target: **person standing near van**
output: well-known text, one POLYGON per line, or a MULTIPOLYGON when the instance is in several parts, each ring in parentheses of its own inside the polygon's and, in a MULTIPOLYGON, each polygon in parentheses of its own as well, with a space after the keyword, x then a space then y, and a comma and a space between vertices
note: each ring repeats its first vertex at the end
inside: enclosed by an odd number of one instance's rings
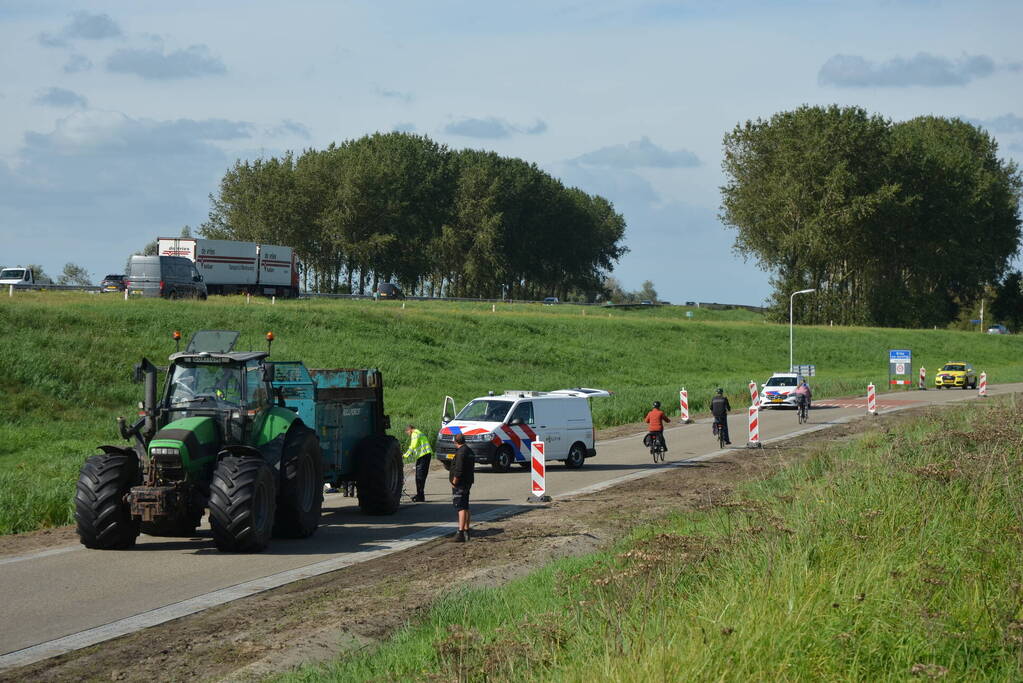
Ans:
POLYGON ((458 525, 458 530, 453 540, 457 542, 465 542, 469 540, 469 529, 470 519, 469 500, 471 487, 474 481, 474 469, 475 461, 473 452, 465 443, 465 437, 461 434, 457 434, 454 438, 456 449, 451 467, 449 471, 449 480, 452 486, 453 504, 457 511, 458 525))
POLYGON ((652 410, 649 411, 644 420, 648 425, 648 436, 651 438, 659 438, 664 451, 667 452, 666 442, 664 436, 664 430, 663 423, 669 423, 670 419, 666 415, 661 409, 661 403, 654 400, 652 410))
POLYGON ((727 416, 730 409, 730 404, 722 388, 717 388, 716 395, 712 398, 710 406, 716 428, 723 430, 724 440, 726 445, 731 444, 728 431, 727 416))
POLYGON ((425 484, 432 459, 433 451, 426 436, 411 424, 407 424, 406 433, 410 439, 409 445, 403 456, 403 462, 415 462, 415 474, 416 494, 411 498, 415 502, 425 502, 425 484))

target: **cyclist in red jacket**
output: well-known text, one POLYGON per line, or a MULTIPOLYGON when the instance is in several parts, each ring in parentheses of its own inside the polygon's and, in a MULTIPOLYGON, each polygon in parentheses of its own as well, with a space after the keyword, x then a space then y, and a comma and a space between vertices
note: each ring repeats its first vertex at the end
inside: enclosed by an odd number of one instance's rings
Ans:
POLYGON ((660 440, 663 450, 667 452, 666 443, 663 432, 664 430, 663 423, 669 423, 670 419, 666 415, 660 408, 661 404, 659 401, 654 401, 652 410, 649 411, 644 420, 648 425, 648 438, 645 442, 651 439, 656 438, 660 440))

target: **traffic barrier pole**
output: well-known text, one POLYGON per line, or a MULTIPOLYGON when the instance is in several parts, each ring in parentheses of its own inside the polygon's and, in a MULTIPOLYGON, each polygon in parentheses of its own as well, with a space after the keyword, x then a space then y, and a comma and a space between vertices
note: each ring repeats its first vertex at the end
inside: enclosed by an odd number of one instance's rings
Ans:
POLYGON ((987 377, 986 372, 982 372, 979 379, 978 396, 983 397, 987 397, 987 377))
POLYGON ((921 366, 919 374, 919 390, 926 390, 926 371, 924 367, 921 366))
POLYGON ((127 301, 129 297, 128 296, 128 290, 126 289, 124 290, 124 294, 123 296, 125 301, 127 301))
POLYGON ((688 400, 688 394, 686 389, 682 388, 679 393, 680 401, 680 422, 684 424, 689 424, 693 422, 690 416, 688 400))
POLYGON ((875 415, 877 414, 875 386, 870 382, 867 389, 867 413, 871 415, 875 415))
POLYGON ((535 441, 531 443, 531 494, 527 499, 528 502, 538 503, 539 502, 551 502, 551 497, 546 494, 545 481, 545 465, 544 442, 540 441, 535 441))
POLYGON ((272 305, 274 305, 276 301, 276 295, 272 296, 272 305))
POLYGON ((762 448, 759 435, 759 408, 755 403, 749 407, 748 414, 749 434, 747 448, 762 448))
POLYGON ((750 379, 749 385, 749 389, 751 398, 751 401, 755 406, 758 402, 759 396, 756 382, 750 379))
POLYGON ((14 293, 14 286, 13 284, 9 286, 9 297, 13 297, 14 293))

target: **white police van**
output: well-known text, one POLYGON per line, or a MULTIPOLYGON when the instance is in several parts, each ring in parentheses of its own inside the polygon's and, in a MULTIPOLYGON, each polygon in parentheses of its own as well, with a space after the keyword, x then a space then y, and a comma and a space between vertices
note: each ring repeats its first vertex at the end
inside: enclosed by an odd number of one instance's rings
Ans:
POLYGON ((586 458, 595 456, 595 436, 588 398, 611 395, 606 390, 578 388, 548 392, 530 391, 507 391, 499 395, 490 395, 473 399, 453 417, 454 400, 445 396, 444 412, 436 446, 436 456, 447 469, 455 455, 454 435, 462 434, 474 454, 476 463, 489 463, 494 471, 506 473, 514 462, 528 469, 531 458, 530 448, 533 441, 542 441, 545 445, 545 460, 563 461, 568 468, 581 468, 586 458))

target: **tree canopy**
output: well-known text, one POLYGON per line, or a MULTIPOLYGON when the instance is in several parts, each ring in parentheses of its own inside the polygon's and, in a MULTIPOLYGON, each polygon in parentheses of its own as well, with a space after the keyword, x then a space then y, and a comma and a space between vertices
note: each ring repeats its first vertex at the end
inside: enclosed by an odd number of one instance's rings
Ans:
POLYGON ((212 196, 209 220, 198 230, 203 237, 263 242, 293 246, 305 266, 304 286, 315 291, 363 293, 381 281, 396 281, 407 291, 433 295, 526 298, 579 295, 591 299, 601 292, 603 279, 624 253, 625 220, 607 199, 567 187, 531 163, 476 150, 452 151, 424 136, 391 133, 371 135, 293 156, 237 162, 222 178, 218 192, 212 196))
POLYGON ((786 317, 790 292, 815 287, 818 293, 797 299, 802 321, 895 326, 947 325, 988 286, 1000 280, 1019 245, 1021 176, 1015 164, 998 159, 997 145, 985 131, 960 120, 926 116, 896 124, 857 107, 806 107, 739 125, 724 138, 726 184, 722 188, 722 222, 737 230, 735 249, 773 274, 773 310, 786 317))

